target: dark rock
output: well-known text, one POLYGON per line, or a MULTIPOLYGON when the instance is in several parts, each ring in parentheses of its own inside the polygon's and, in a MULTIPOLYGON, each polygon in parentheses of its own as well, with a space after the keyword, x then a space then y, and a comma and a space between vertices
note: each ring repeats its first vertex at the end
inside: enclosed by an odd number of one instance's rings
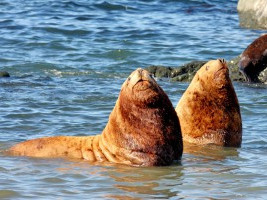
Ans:
POLYGON ((244 76, 239 70, 238 64, 240 60, 240 55, 236 57, 227 62, 227 64, 228 66, 231 79, 233 81, 245 82, 245 78, 244 76))
MULTIPOLYGON (((155 66, 150 66, 146 69, 156 77, 161 78, 163 77, 170 78, 171 81, 190 82, 193 78, 196 73, 207 61, 193 61, 191 62, 183 65, 179 67, 173 67, 155 66)), ((229 72, 230 70, 230 76, 233 81, 239 81, 244 82, 245 80, 244 76, 242 74, 239 70, 238 65, 240 59, 240 55, 228 62, 229 72)))
POLYGON ((8 72, 4 71, 0 71, 0 77, 10 77, 10 74, 8 72))
POLYGON ((171 75, 172 81, 191 81, 196 73, 206 62, 207 61, 193 61, 191 62, 186 64, 172 70, 171 75))
POLYGON ((160 78, 165 77, 169 77, 167 78, 171 77, 171 73, 173 69, 172 67, 158 66, 153 65, 146 68, 146 70, 147 70, 156 77, 160 78))
POLYGON ((146 69, 156 77, 161 78, 165 77, 167 78, 171 78, 171 81, 182 81, 186 82, 187 81, 191 81, 193 77, 197 71, 202 65, 206 63, 206 61, 193 61, 191 62, 186 64, 179 67, 173 67, 157 66, 155 65, 147 67, 146 69))
POLYGON ((238 2, 237 9, 239 14, 239 18, 240 26, 248 28, 265 29, 267 29, 267 4, 266 0, 239 0, 238 2))

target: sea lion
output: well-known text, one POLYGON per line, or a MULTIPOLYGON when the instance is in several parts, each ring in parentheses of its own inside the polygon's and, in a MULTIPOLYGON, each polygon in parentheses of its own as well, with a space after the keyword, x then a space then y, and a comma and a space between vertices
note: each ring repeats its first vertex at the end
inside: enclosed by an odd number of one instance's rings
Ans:
POLYGON ((123 84, 118 98, 114 108, 109 117, 109 120, 101 135, 80 137, 70 136, 60 136, 35 139, 20 143, 12 147, 9 152, 14 155, 38 157, 68 157, 85 159, 91 161, 107 161, 129 165, 146 166, 155 166, 170 165, 174 160, 178 160, 182 155, 183 147, 180 127, 177 115, 168 97, 161 88, 147 71, 140 68, 132 73, 123 84))
POLYGON ((179 119, 184 142, 187 142, 197 144, 213 144, 221 146, 227 146, 238 147, 241 145, 242 137, 242 126, 240 109, 237 97, 231 81, 229 77, 229 71, 226 62, 223 60, 219 59, 217 60, 213 60, 208 62, 199 69, 192 81, 178 103, 176 110, 179 119))
POLYGON ((246 78, 248 82, 260 82, 259 78, 258 77, 261 71, 263 71, 267 66, 267 34, 264 34, 251 43, 244 51, 241 55, 241 58, 238 65, 240 70, 244 75, 246 78))

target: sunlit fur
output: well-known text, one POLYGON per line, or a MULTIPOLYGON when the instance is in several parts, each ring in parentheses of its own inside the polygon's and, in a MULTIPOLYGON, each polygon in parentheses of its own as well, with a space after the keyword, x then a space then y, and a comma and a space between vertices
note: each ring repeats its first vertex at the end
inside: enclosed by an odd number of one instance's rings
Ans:
POLYGON ((225 61, 223 60, 211 60, 199 69, 189 86, 181 98, 176 108, 180 123, 184 141, 197 144, 214 144, 222 146, 229 146, 238 147, 241 145, 242 137, 242 126, 239 103, 231 81, 229 77, 229 71, 225 61))

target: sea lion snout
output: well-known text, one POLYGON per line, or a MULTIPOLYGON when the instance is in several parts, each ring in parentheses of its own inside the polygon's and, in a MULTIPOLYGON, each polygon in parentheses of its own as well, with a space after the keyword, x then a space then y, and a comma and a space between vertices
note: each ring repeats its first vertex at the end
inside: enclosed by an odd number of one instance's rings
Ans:
POLYGON ((221 64, 225 65, 226 63, 225 59, 221 58, 219 59, 218 59, 221 63, 221 64))
POLYGON ((137 90, 145 90, 152 87, 157 88, 156 85, 157 85, 151 74, 147 71, 141 68, 138 68, 129 76, 127 82, 128 80, 128 87, 132 89, 137 88, 139 89, 137 90))
POLYGON ((148 71, 141 68, 139 68, 132 74, 132 78, 136 79, 136 81, 143 81, 141 80, 147 81, 154 82, 154 78, 153 80, 152 76, 148 71))
POLYGON ((213 66, 214 67, 213 78, 214 83, 217 88, 221 88, 227 85, 229 82, 230 77, 229 76, 229 70, 226 61, 223 59, 217 59, 213 66))
MULTIPOLYGON (((197 77, 202 77, 197 79, 198 80, 202 80, 203 84, 204 83, 209 83, 206 85, 211 85, 211 83, 216 82, 215 85, 220 85, 217 83, 223 82, 224 84, 225 80, 228 80, 229 78, 229 70, 226 61, 223 59, 219 59, 215 60, 212 60, 206 63, 197 73, 197 77), (205 81, 203 82, 203 80, 207 80, 209 81, 205 81)), ((214 85, 213 83, 212 85, 214 85)))
POLYGON ((226 61, 223 59, 218 59, 214 61, 216 62, 213 64, 213 65, 216 71, 218 71, 224 69, 228 69, 228 67, 226 61))

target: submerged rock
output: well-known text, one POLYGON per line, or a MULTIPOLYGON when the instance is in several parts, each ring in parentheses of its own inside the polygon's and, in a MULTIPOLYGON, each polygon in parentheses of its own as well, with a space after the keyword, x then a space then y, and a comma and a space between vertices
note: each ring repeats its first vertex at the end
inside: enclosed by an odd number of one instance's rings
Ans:
POLYGON ((239 0, 238 2, 237 9, 239 14, 239 18, 240 26, 248 28, 267 29, 267 1, 265 0, 239 0))
MULTIPOLYGON (((246 48, 242 54, 232 59, 227 62, 230 74, 230 77, 232 81, 246 82, 267 83, 267 34, 264 34, 254 41, 246 48)), ((156 77, 161 78, 163 77, 170 78, 171 81, 178 81, 187 82, 191 81, 196 73, 207 61, 193 61, 178 67, 171 67, 157 66, 155 65, 145 68, 156 77)))
POLYGON ((244 76, 239 70, 238 64, 240 60, 241 56, 240 55, 236 57, 231 59, 231 60, 227 62, 228 68, 229 68, 230 76, 231 80, 234 81, 245 82, 246 80, 244 76))
POLYGON ((155 77, 162 78, 164 77, 169 78, 173 81, 191 81, 196 72, 200 67, 206 63, 206 61, 193 61, 191 62, 186 64, 178 67, 160 66, 153 65, 146 68, 146 70, 147 70, 155 76, 155 77))
POLYGON ((172 71, 171 75, 172 81, 191 81, 196 73, 206 62, 207 61, 193 61, 189 63, 188 63, 177 68, 174 68, 172 71))
POLYGON ((172 67, 162 66, 157 66, 153 65, 146 68, 147 72, 148 71, 156 77, 160 78, 165 77, 169 77, 167 78, 171 77, 171 73, 173 69, 172 67))
MULTIPOLYGON (((155 66, 155 65, 147 67, 146 69, 156 77, 161 78, 163 77, 170 78, 171 81, 190 82, 193 78, 196 73, 206 62, 207 61, 193 61, 191 62, 178 67, 173 67, 155 66)), ((229 68, 230 74, 231 79, 234 81, 245 81, 245 79, 241 72, 240 72, 238 67, 238 63, 240 59, 240 55, 227 63, 229 68)))
POLYGON ((10 77, 10 74, 8 72, 4 71, 0 71, 0 77, 10 77))

